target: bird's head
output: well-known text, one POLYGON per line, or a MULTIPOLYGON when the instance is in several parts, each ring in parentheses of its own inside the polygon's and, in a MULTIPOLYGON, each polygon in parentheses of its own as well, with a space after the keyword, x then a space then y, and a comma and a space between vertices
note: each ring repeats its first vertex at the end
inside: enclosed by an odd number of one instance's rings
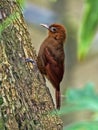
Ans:
POLYGON ((59 41, 64 42, 66 38, 66 30, 63 25, 57 24, 52 24, 49 26, 45 24, 42 24, 40 25, 48 29, 49 33, 49 37, 53 37, 55 39, 59 41))

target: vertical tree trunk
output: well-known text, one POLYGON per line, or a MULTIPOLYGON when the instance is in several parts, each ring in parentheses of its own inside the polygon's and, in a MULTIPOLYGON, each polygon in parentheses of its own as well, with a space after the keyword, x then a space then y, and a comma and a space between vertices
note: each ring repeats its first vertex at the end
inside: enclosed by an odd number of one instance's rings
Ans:
POLYGON ((27 28, 24 22, 24 21, 19 4, 17 3, 13 0, 0 0, 0 94, 2 97, 4 102, 2 106, 0 106, 0 125, 2 121, 2 125, 3 123, 2 130, 9 130, 61 130, 62 128, 62 123, 61 118, 60 120, 55 112, 55 116, 49 113, 54 109, 54 106, 52 98, 43 78, 38 69, 34 69, 36 68, 30 63, 26 64, 24 59, 29 57, 35 60, 36 60, 36 54, 31 42, 27 28))

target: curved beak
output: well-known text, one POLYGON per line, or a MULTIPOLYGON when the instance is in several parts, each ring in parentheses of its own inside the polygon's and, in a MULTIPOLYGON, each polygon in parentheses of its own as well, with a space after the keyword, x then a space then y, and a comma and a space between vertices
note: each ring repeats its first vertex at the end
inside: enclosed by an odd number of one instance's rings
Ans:
POLYGON ((45 24, 39 24, 42 26, 48 29, 49 31, 49 26, 45 24))

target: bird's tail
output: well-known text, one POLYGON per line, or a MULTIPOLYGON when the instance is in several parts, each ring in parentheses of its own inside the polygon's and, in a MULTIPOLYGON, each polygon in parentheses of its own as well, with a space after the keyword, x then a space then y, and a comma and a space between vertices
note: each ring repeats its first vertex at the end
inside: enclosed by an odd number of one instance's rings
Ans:
POLYGON ((56 90, 56 107, 59 111, 61 104, 61 100, 60 93, 60 89, 58 90, 56 90))

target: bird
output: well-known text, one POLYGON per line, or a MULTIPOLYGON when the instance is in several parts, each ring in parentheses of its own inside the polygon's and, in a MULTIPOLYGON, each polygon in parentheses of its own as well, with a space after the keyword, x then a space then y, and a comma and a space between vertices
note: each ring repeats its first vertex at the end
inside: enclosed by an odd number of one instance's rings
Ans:
POLYGON ((55 23, 54 23, 50 25, 42 24, 40 25, 44 27, 48 30, 48 34, 44 41, 42 43, 39 50, 37 60, 37 64, 39 71, 40 69, 41 74, 45 75, 46 77, 51 83, 55 90, 56 106, 57 109, 60 110, 61 102, 60 85, 61 82, 63 78, 64 72, 64 66, 65 56, 64 49, 64 45, 66 38, 67 33, 65 27, 63 25, 55 23))

